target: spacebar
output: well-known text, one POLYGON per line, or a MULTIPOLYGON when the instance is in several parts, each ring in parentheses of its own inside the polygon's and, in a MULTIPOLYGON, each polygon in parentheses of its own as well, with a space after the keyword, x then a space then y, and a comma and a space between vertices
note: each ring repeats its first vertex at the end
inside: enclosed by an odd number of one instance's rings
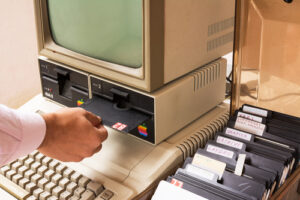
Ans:
POLYGON ((28 192, 19 186, 2 175, 0 173, 0 188, 1 188, 7 192, 11 195, 18 199, 22 200, 30 196, 29 192, 28 192))

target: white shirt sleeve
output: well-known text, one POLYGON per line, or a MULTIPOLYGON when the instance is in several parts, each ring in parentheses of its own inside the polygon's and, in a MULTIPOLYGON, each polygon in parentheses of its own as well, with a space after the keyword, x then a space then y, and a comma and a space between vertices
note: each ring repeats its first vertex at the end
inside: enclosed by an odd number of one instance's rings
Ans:
POLYGON ((3 105, 0 105, 0 167, 18 158, 26 155, 30 153, 39 147, 43 140, 45 136, 46 129, 46 125, 44 120, 39 114, 35 113, 28 113, 15 110, 9 108, 3 105))

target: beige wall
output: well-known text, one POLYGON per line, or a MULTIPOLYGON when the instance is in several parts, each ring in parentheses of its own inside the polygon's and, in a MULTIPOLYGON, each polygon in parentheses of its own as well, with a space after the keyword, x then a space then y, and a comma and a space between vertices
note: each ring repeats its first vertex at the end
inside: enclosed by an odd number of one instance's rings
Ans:
POLYGON ((35 95, 40 92, 40 83, 38 73, 36 37, 33 7, 33 1, 7 0, 0 0, 0 103, 15 108, 21 105, 35 95))

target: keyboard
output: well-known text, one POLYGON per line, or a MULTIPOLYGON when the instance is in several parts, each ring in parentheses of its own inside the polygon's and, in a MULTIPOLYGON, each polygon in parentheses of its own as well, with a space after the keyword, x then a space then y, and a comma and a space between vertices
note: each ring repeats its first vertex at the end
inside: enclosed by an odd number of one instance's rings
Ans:
POLYGON ((14 194, 18 194, 17 199, 36 200, 89 200, 111 200, 115 193, 109 188, 105 188, 103 184, 94 181, 83 175, 77 171, 75 171, 58 161, 44 155, 37 150, 26 156, 18 159, 5 166, 1 167, 0 172, 0 187, 1 187, 14 194))

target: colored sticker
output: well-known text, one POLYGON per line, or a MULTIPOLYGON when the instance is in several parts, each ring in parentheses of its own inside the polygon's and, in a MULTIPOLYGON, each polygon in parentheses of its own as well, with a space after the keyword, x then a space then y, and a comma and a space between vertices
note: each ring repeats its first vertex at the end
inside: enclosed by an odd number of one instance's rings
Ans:
POLYGON ((148 128, 144 125, 139 125, 138 128, 139 134, 146 137, 148 136, 147 129, 148 128))
POLYGON ((79 99, 81 100, 77 100, 77 106, 81 106, 84 102, 83 99, 79 99))
POLYGON ((111 127, 120 131, 124 130, 124 129, 128 126, 119 122, 118 122, 111 127))
POLYGON ((183 184, 184 183, 173 178, 171 181, 171 185, 172 184, 178 187, 182 188, 183 184))

